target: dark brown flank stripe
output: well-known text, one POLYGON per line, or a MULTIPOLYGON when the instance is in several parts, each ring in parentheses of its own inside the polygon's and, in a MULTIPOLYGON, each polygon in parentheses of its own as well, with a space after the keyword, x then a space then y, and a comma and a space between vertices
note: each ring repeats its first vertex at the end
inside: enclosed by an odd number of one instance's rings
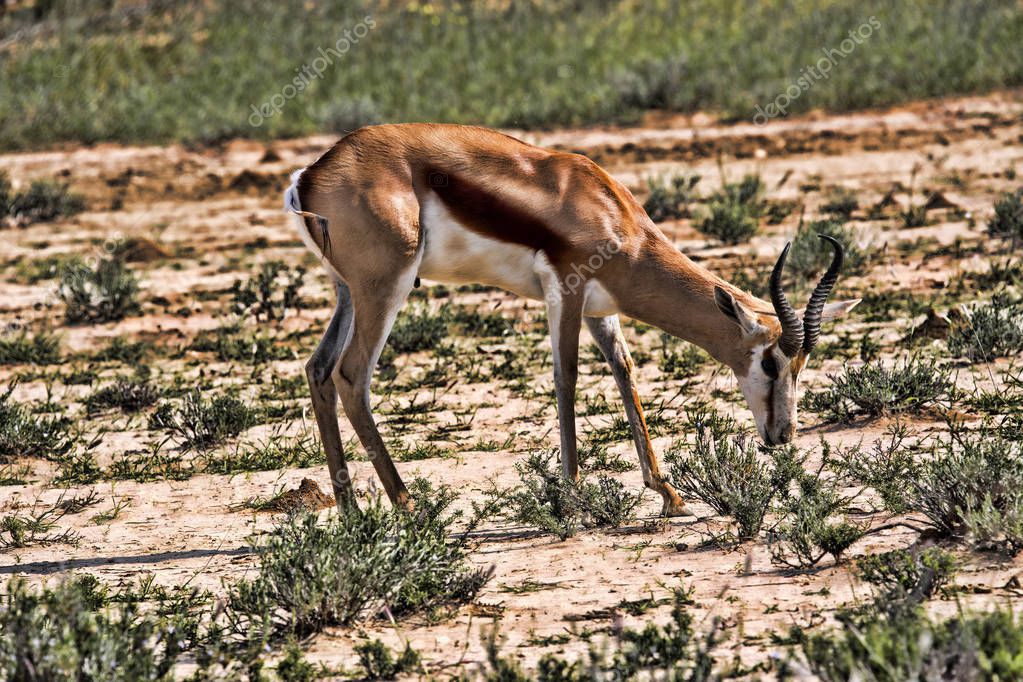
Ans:
POLYGON ((462 176, 435 169, 427 169, 421 187, 427 187, 437 194, 447 209, 463 227, 482 235, 500 241, 524 246, 544 252, 552 262, 560 262, 567 251, 567 247, 557 234, 553 232, 543 220, 495 193, 490 192, 462 176))

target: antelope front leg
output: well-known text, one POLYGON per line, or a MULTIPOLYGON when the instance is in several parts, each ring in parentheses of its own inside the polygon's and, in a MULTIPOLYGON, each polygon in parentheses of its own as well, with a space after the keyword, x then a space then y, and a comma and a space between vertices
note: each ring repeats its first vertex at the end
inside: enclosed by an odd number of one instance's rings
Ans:
POLYGON ((612 373, 621 394, 640 462, 645 485, 661 495, 663 500, 662 516, 687 516, 691 514, 676 491, 663 477, 649 435, 633 374, 633 363, 617 315, 599 318, 587 317, 586 322, 592 336, 611 367, 612 373))
POLYGON ((562 472, 565 478, 578 481, 578 460, 575 417, 575 394, 577 381, 579 336, 582 320, 583 299, 582 292, 566 287, 546 257, 541 252, 537 257, 535 269, 540 278, 544 292, 553 352, 553 368, 560 435, 562 472))

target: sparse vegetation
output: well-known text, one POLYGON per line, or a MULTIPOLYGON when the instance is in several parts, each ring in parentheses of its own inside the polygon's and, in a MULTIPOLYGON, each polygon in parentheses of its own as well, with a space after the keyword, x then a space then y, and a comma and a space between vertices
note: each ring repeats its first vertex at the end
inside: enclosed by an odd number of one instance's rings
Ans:
POLYGON ((955 327, 948 339, 949 352, 955 356, 964 357, 972 362, 989 362, 998 357, 1012 356, 1023 350, 1023 301, 1010 298, 1005 295, 998 295, 988 302, 975 305, 967 313, 967 324, 955 327))
POLYGON ((84 210, 85 204, 83 197, 70 191, 66 184, 44 179, 33 180, 24 191, 15 192, 6 173, 0 170, 0 228, 7 220, 18 226, 25 226, 32 223, 49 221, 57 218, 71 216, 84 210))
POLYGON ((707 207, 707 213, 694 224, 701 232, 726 244, 734 245, 748 241, 759 230, 759 218, 764 210, 765 206, 762 196, 764 191, 762 182, 759 176, 747 175, 738 183, 725 183, 720 191, 712 196, 707 207))
POLYGON ((563 477, 556 461, 558 451, 539 451, 533 453, 525 460, 516 464, 522 486, 512 494, 509 500, 509 515, 514 519, 565 539, 574 535, 583 527, 590 526, 618 527, 627 520, 640 501, 641 494, 630 494, 618 480, 601 475, 595 476, 595 481, 581 474, 579 482, 569 481, 563 477))
POLYGON ((67 266, 61 273, 58 294, 66 306, 65 318, 68 323, 103 322, 119 320, 140 310, 137 299, 139 288, 137 279, 132 271, 121 261, 115 258, 105 258, 97 261, 94 267, 82 262, 67 266))
POLYGON ((163 403, 150 418, 150 428, 166 430, 177 439, 183 448, 201 450, 207 449, 241 433, 256 423, 256 414, 246 403, 232 395, 216 395, 206 399, 200 391, 194 391, 187 394, 180 404, 163 403))
POLYGON ((9 333, 0 338, 0 365, 11 364, 29 364, 46 365, 59 363, 61 359, 60 344, 60 339, 56 336, 47 332, 37 332, 30 335, 26 330, 15 333, 9 333))
POLYGON ((922 462, 910 493, 912 508, 922 513, 936 530, 948 536, 968 537, 973 544, 983 548, 998 548, 1014 554, 1023 549, 1023 455, 1019 438, 1005 438, 996 426, 990 424, 977 431, 969 431, 961 423, 949 422, 949 438, 935 442, 929 457, 922 462))
POLYGON ((161 393, 159 389, 147 379, 120 377, 112 383, 99 388, 85 398, 86 408, 91 412, 112 408, 116 408, 126 413, 133 413, 156 404, 160 397, 161 393))
POLYGON ((696 174, 690 175, 680 174, 658 180, 647 178, 647 185, 650 194, 643 204, 643 208, 654 222, 684 218, 690 217, 690 206, 698 198, 694 190, 702 177, 696 174))
POLYGON ((989 221, 987 227, 990 235, 1011 240, 1014 247, 1023 239, 1023 187, 1014 192, 1006 192, 997 200, 994 206, 994 215, 989 221))
POLYGON ((832 383, 826 390, 805 393, 802 403, 804 408, 817 413, 826 419, 845 420, 857 415, 876 416, 924 410, 950 397, 953 388, 948 372, 939 365, 916 357, 909 357, 888 365, 877 361, 867 362, 859 366, 846 366, 842 374, 828 375, 832 383))
POLYGON ((0 389, 0 462, 17 457, 40 457, 55 458, 69 451, 75 443, 71 422, 67 417, 33 414, 26 405, 14 400, 13 395, 16 385, 11 383, 5 390, 0 389))
POLYGON ((231 290, 233 300, 232 307, 235 312, 242 315, 250 315, 257 321, 279 321, 284 319, 288 312, 299 309, 302 304, 299 292, 307 270, 302 265, 292 269, 282 261, 271 261, 263 264, 255 275, 247 281, 235 280, 231 290))
POLYGON ((232 586, 227 616, 228 631, 241 638, 263 640, 287 634, 304 636, 330 625, 346 625, 358 619, 376 617, 385 606, 396 617, 469 601, 488 578, 486 573, 470 565, 463 540, 448 541, 452 525, 461 516, 448 510, 453 496, 439 493, 431 502, 421 497, 422 506, 415 516, 400 510, 388 510, 375 501, 362 510, 332 516, 322 525, 313 513, 290 516, 266 540, 260 554, 258 574, 253 578, 240 580, 232 586))

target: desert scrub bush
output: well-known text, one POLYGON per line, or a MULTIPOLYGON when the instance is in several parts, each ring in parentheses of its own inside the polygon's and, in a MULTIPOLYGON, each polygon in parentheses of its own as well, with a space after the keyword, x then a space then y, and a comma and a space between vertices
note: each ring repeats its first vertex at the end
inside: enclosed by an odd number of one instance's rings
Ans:
POLYGON ((938 547, 930 547, 920 551, 912 551, 901 549, 858 557, 855 562, 855 572, 860 579, 870 584, 878 591, 877 599, 881 601, 906 600, 917 602, 928 599, 954 581, 958 563, 952 554, 938 547))
POLYGON ((44 546, 56 544, 77 545, 81 536, 71 530, 60 530, 56 524, 68 513, 68 509, 63 507, 58 503, 40 510, 23 513, 16 512, 0 517, 0 551, 36 546, 44 546))
POLYGON ((134 413, 156 404, 161 395, 161 390, 147 379, 126 377, 119 377, 114 382, 98 388, 87 396, 84 402, 88 412, 93 413, 108 409, 115 408, 127 413, 134 413))
POLYGON ((94 267, 82 262, 70 265, 62 271, 58 287, 58 294, 65 305, 65 320, 70 323, 117 321, 140 310, 138 302, 139 285, 136 276, 120 259, 106 258, 97 261, 94 267))
POLYGON ((844 256, 843 273, 855 273, 862 272, 869 259, 869 250, 860 243, 860 234, 840 220, 830 219, 818 221, 801 222, 793 238, 786 265, 795 280, 813 283, 826 269, 831 262, 832 252, 818 235, 831 236, 842 244, 844 256))
POLYGON ((350 509, 319 524, 316 514, 296 514, 283 521, 266 539, 260 548, 258 573, 253 579, 243 579, 232 585, 225 614, 227 631, 241 638, 267 641, 284 635, 305 636, 332 625, 345 625, 381 614, 385 608, 395 618, 470 601, 489 576, 469 562, 464 536, 449 541, 454 522, 461 516, 448 510, 454 496, 443 494, 430 503, 425 501, 414 515, 400 509, 385 508, 379 501, 372 501, 364 510, 350 509))
POLYGON ((763 185, 759 176, 747 175, 738 183, 725 183, 720 191, 715 193, 710 199, 705 214, 694 224, 699 231, 726 244, 733 245, 748 241, 759 230, 759 218, 764 210, 763 185))
POLYGON ((526 682, 531 679, 546 682, 581 682, 585 680, 673 680, 679 682, 702 682, 721 679, 712 652, 724 639, 719 621, 712 618, 709 628, 702 632, 696 630, 693 618, 687 608, 693 604, 691 592, 683 588, 675 588, 672 592, 672 610, 670 620, 663 625, 649 622, 640 630, 630 627, 621 628, 614 637, 591 646, 585 656, 569 659, 557 654, 547 653, 539 659, 535 673, 524 671, 516 658, 501 656, 499 638, 496 626, 486 636, 487 667, 482 679, 492 682, 526 682))
POLYGON ((355 651, 358 656, 364 680, 394 680, 400 675, 414 673, 421 670, 421 656, 407 642, 402 652, 396 656, 380 639, 374 639, 355 646, 355 651))
POLYGON ((997 200, 994 206, 994 214, 987 224, 988 233, 993 236, 1012 240, 1013 249, 1023 238, 1023 187, 1014 192, 1006 192, 997 200))
POLYGON ((954 387, 947 370, 931 361, 913 356, 887 365, 875 360, 858 366, 845 365, 841 374, 828 374, 832 384, 823 390, 805 393, 800 407, 819 414, 823 419, 842 421, 858 415, 874 417, 905 412, 917 412, 931 407, 952 396, 954 387))
POLYGON ((5 172, 0 171, 0 225, 6 221, 22 226, 37 222, 49 221, 59 217, 71 216, 84 210, 85 204, 83 197, 70 192, 66 184, 44 179, 38 179, 31 182, 28 188, 20 192, 14 192, 11 184, 5 172))
POLYGON ((844 619, 839 631, 798 635, 802 655, 812 672, 825 682, 856 680, 900 681, 907 680, 1009 680, 1023 678, 1023 622, 1010 610, 997 610, 984 614, 962 614, 948 620, 937 620, 916 609, 892 618, 879 618, 875 615, 856 619, 844 619))
POLYGON ((17 384, 12 383, 7 386, 6 390, 0 388, 0 461, 24 456, 56 458, 72 449, 77 439, 71 421, 66 417, 35 414, 24 404, 15 401, 12 396, 17 384))
POLYGON ((865 529, 849 523, 845 516, 849 500, 841 495, 834 480, 821 475, 829 463, 829 451, 825 449, 820 467, 816 473, 803 473, 797 477, 796 492, 788 497, 780 507, 780 517, 772 532, 771 554, 773 562, 792 568, 803 569, 816 565, 826 556, 831 555, 837 563, 849 547, 863 536, 865 529))
POLYGON ((26 330, 15 333, 9 333, 0 338, 0 364, 33 364, 44 365, 55 364, 61 362, 60 340, 57 336, 44 331, 34 333, 30 335, 26 330))
POLYGON ((241 315, 251 315, 257 321, 282 321, 289 311, 299 310, 302 304, 299 292, 307 270, 302 266, 291 268, 282 261, 271 261, 262 264, 258 272, 247 281, 235 280, 231 288, 233 311, 241 315))
POLYGON ((877 492, 886 511, 895 514, 904 513, 909 507, 909 495, 918 471, 917 455, 921 449, 908 443, 911 432, 904 423, 896 422, 887 427, 883 438, 876 439, 868 450, 859 445, 837 451, 832 467, 851 483, 865 484, 877 492))
POLYGON ((972 362, 989 362, 998 357, 1012 356, 1023 350, 1023 300, 1014 300, 1005 295, 996 295, 991 301, 974 305, 968 310, 966 323, 954 326, 947 340, 949 351, 952 355, 965 358, 972 362))
POLYGON ((557 450, 534 452, 515 465, 522 485, 508 497, 508 515, 517 521, 536 527, 563 540, 574 535, 583 527, 617 527, 626 521, 639 503, 642 494, 629 494, 618 480, 601 475, 595 476, 595 482, 582 475, 578 481, 570 481, 564 478, 556 461, 557 450))
POLYGON ((643 202, 643 208, 654 222, 662 222, 666 220, 685 218, 690 217, 690 205, 699 198, 694 191, 701 178, 698 174, 687 175, 683 174, 677 174, 669 177, 657 179, 649 178, 646 181, 650 196, 643 202))
POLYGON ((766 515, 776 497, 787 491, 795 469, 802 469, 791 448, 783 448, 771 452, 777 458, 773 464, 761 456, 755 439, 748 432, 735 435, 717 433, 702 424, 697 426, 692 446, 688 447, 682 443, 675 443, 663 454, 668 467, 668 479, 683 497, 698 499, 712 507, 716 513, 733 517, 738 531, 738 537, 743 540, 755 537, 761 529, 766 515))
POLYGON ((150 417, 150 428, 164 430, 179 441, 180 446, 185 449, 205 450, 243 432, 257 423, 257 413, 240 399, 232 395, 223 394, 205 398, 199 390, 194 390, 185 395, 180 404, 164 403, 150 417))
POLYGON ((1016 555, 1023 547, 1023 446, 1018 438, 1007 437, 999 432, 999 428, 989 423, 974 431, 967 430, 960 422, 949 422, 948 436, 934 443, 929 457, 923 460, 913 481, 910 497, 912 509, 923 514, 931 525, 943 535, 968 538, 978 548, 997 548, 1016 555))
POLYGON ((71 578, 51 588, 33 589, 21 578, 13 578, 7 584, 0 599, 0 629, 4 634, 0 639, 0 680, 106 680, 112 682, 152 681, 170 679, 171 671, 179 656, 190 645, 184 616, 147 614, 139 604, 129 602, 114 606, 108 605, 91 575, 71 578))

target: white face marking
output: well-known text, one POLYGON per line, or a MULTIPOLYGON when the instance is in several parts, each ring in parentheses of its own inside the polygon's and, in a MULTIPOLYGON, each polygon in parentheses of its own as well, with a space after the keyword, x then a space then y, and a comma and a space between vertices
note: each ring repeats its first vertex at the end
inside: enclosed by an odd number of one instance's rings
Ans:
POLYGON ((790 361, 774 348, 773 355, 778 371, 778 376, 775 380, 765 372, 761 364, 765 353, 771 348, 766 344, 755 347, 752 351, 749 368, 746 376, 737 376, 738 383, 752 413, 760 436, 767 444, 777 444, 792 438, 797 420, 796 387, 789 368, 790 361))
POLYGON ((537 300, 543 300, 543 291, 533 266, 535 255, 534 249, 484 237, 462 226, 450 213, 437 198, 430 196, 423 200, 421 215, 421 226, 424 232, 425 248, 419 273, 423 278, 446 283, 480 283, 499 287, 521 296, 537 300))

